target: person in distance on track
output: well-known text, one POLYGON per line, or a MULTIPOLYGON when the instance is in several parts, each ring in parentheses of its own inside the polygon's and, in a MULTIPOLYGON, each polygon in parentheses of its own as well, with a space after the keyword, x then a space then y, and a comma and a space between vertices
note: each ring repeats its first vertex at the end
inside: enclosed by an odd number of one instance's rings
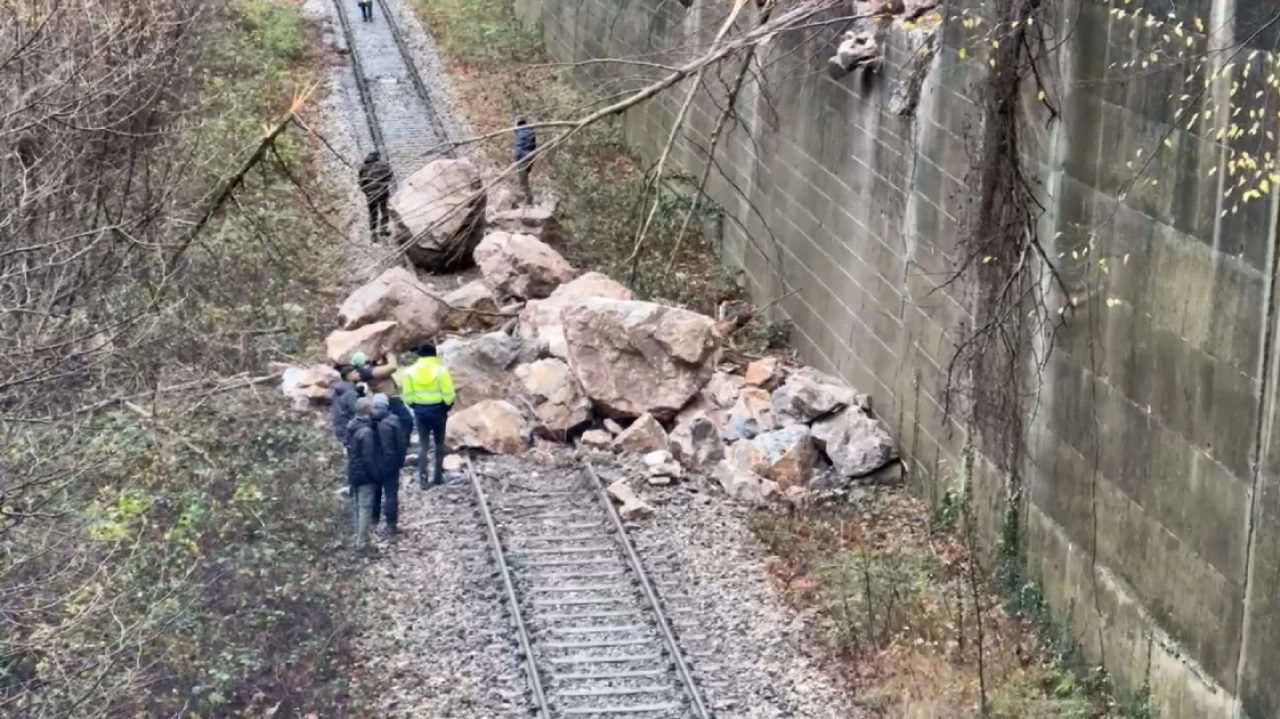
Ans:
POLYGON ((360 186, 367 199, 371 237, 377 243, 379 236, 388 236, 388 203, 393 179, 393 172, 389 163, 381 158, 379 152, 375 151, 369 153, 359 169, 358 177, 360 186))
POLYGON ((372 0, 359 0, 357 4, 360 10, 362 21, 367 22, 373 22, 372 0))
POLYGON ((530 183, 530 175, 533 164, 533 155, 537 148, 537 140, 533 129, 523 117, 517 117, 515 124, 515 160, 518 165, 518 181, 525 205, 533 205, 533 198, 530 183))

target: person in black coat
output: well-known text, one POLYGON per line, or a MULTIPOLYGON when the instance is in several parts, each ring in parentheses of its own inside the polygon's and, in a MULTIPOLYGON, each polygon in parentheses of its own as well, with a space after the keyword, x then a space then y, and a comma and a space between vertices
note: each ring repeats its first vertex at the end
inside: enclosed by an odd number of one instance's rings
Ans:
POLYGON ((398 537, 398 503, 400 472, 407 454, 411 424, 403 424, 401 419, 391 411, 389 398, 383 394, 377 394, 371 399, 372 419, 378 439, 382 479, 375 493, 372 511, 373 523, 377 523, 380 511, 384 514, 385 522, 383 536, 393 540, 398 537))
POLYGON ((379 236, 388 236, 388 205, 393 179, 393 172, 389 163, 381 158, 379 152, 375 151, 369 153, 359 169, 359 184, 367 199, 369 215, 370 230, 373 241, 377 243, 379 236))
POLYGON ((356 415, 349 423, 345 439, 347 450, 347 476, 353 513, 353 547, 358 553, 367 547, 369 530, 373 519, 373 506, 376 490, 381 487, 383 473, 378 435, 371 413, 371 401, 361 398, 356 403, 356 415))

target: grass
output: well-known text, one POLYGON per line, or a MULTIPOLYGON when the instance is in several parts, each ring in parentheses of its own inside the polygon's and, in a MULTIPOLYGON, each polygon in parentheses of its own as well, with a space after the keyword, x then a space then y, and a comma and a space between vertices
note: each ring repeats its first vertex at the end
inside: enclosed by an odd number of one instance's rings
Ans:
MULTIPOLYGON (((333 489, 340 475, 340 455, 330 438, 291 410, 272 387, 266 394, 245 390, 128 407, 98 415, 87 425, 0 426, 0 483, 10 469, 36 467, 44 489, 15 496, 33 504, 0 507, 0 566, 0 714, 19 716, 346 716, 355 710, 345 670, 357 578, 341 551, 333 489), (10 524, 7 511, 31 512, 35 520, 10 524)), ((191 265, 182 294, 154 321, 173 325, 149 351, 173 380, 261 370, 267 360, 307 351, 331 309, 336 251, 311 203, 326 204, 324 188, 310 170, 312 155, 304 137, 285 134, 270 161, 247 177, 232 208, 219 217, 187 256, 191 265)), ((244 150, 288 108, 295 89, 310 82, 319 63, 308 49, 316 45, 296 3, 289 0, 227 0, 216 5, 216 21, 204 32, 198 116, 173 149, 200 158, 210 185, 243 160, 244 150)))
POLYGON ((759 514, 754 519, 754 532, 773 556, 772 572, 781 592, 798 606, 814 611, 817 620, 813 640, 824 648, 861 704, 878 715, 900 719, 985 716, 992 719, 1151 719, 1150 711, 1140 699, 1122 706, 1113 699, 1104 675, 1089 672, 1058 650, 1036 618, 1010 606, 994 589, 991 572, 975 564, 957 528, 956 510, 935 512, 900 488, 870 488, 857 492, 847 504, 785 515, 759 514), (979 683, 979 665, 985 680, 986 709, 982 711, 984 686, 979 683))

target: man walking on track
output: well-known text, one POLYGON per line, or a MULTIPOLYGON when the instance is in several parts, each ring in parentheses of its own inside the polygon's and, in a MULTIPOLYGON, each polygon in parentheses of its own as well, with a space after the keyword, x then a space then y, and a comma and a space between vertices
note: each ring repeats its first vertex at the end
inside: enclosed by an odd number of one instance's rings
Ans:
POLYGON ((357 3, 361 13, 362 22, 372 22, 373 18, 372 7, 372 0, 359 0, 357 3))
POLYGON ((374 151, 369 153, 359 169, 359 184, 367 199, 369 215, 370 230, 373 241, 377 243, 379 236, 388 236, 388 204, 391 187, 393 183, 393 172, 388 162, 380 158, 379 152, 374 151))
POLYGON ((415 363, 404 370, 402 376, 401 396, 413 412, 419 435, 419 448, 416 474, 420 488, 425 489, 431 484, 443 484, 443 461, 445 450, 445 432, 449 413, 455 400, 455 393, 451 375, 436 355, 436 349, 433 344, 425 343, 414 348, 413 352, 418 358, 415 363), (433 456, 433 467, 430 479, 426 473, 426 459, 429 437, 433 456))

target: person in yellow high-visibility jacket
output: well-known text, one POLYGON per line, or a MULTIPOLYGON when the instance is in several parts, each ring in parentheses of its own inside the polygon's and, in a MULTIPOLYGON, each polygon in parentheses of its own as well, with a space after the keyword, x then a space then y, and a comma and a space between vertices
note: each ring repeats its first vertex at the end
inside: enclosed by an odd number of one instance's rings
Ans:
POLYGON ((416 474, 420 488, 425 489, 431 484, 443 484, 443 460, 445 452, 445 434, 448 416, 455 400, 455 391, 450 373, 436 355, 436 348, 433 344, 425 343, 412 348, 417 358, 415 362, 397 373, 402 399, 411 409, 419 436, 419 448, 416 474), (434 460, 432 473, 429 479, 426 473, 426 458, 429 438, 434 460))

